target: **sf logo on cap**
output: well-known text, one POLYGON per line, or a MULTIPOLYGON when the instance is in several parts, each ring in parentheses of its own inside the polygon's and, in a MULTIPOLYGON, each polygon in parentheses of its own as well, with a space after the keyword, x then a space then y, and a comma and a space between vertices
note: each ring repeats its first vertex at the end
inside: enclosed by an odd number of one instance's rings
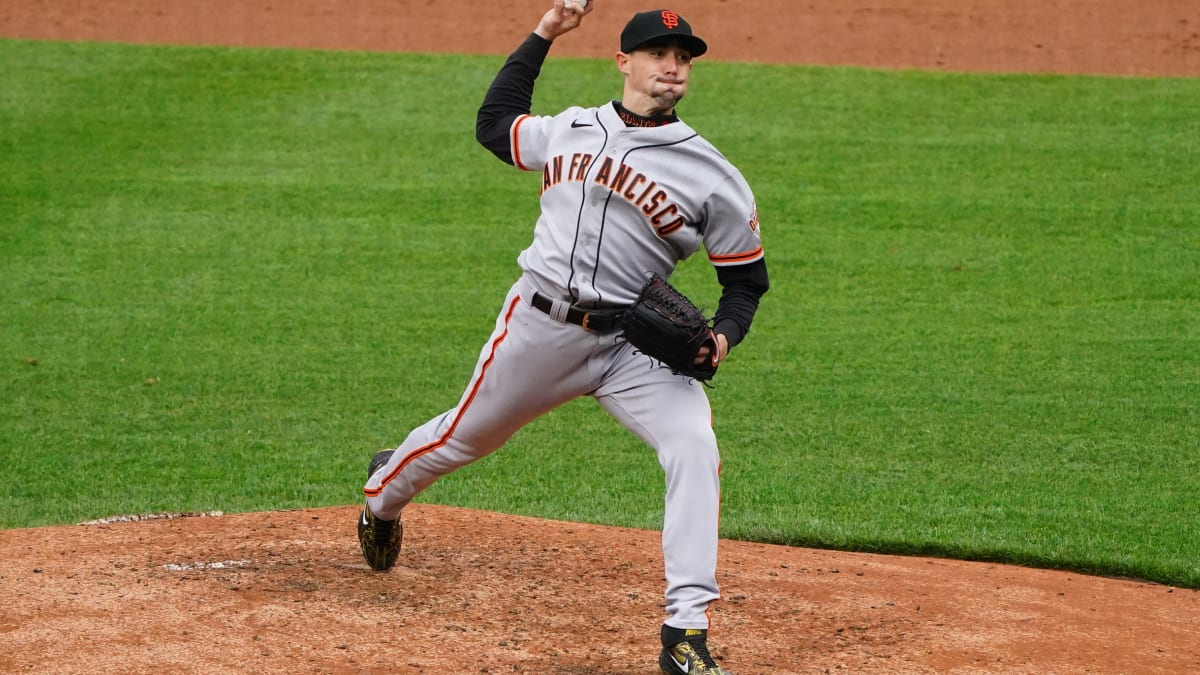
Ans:
POLYGON ((677 13, 670 11, 663 11, 661 14, 664 26, 665 26, 669 29, 675 29, 679 24, 679 19, 677 13))

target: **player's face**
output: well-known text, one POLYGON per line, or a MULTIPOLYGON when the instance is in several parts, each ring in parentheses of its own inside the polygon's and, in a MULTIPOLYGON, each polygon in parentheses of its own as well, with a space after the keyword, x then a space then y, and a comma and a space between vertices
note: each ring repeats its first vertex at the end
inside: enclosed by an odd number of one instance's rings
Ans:
POLYGON ((650 104, 654 112, 667 112, 674 108, 675 104, 686 95, 692 62, 691 53, 686 49, 673 43, 640 48, 628 54, 618 53, 618 65, 626 80, 625 93, 650 104))

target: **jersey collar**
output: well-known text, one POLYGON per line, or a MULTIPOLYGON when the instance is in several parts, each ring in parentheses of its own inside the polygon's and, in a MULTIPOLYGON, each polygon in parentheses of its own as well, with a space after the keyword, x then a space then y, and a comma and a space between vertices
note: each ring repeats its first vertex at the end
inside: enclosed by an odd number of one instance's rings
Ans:
POLYGON ((619 101, 613 100, 612 105, 618 116, 627 127, 637 127, 641 128, 650 127, 660 127, 679 121, 678 116, 673 113, 648 117, 633 112, 624 107, 619 101))
POLYGON ((676 121, 662 126, 647 127, 627 126, 618 111, 615 100, 614 104, 599 106, 597 117, 599 122, 612 133, 616 133, 634 139, 639 138, 646 142, 652 142, 656 144, 676 142, 697 134, 685 122, 673 116, 676 121))

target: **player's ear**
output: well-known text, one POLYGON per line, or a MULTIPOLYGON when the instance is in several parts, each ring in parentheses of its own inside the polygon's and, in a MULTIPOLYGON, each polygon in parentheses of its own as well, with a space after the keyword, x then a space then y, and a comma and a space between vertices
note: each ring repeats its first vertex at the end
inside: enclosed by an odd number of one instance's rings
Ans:
POLYGON ((630 58, 629 54, 618 51, 615 55, 615 62, 618 69, 621 73, 627 76, 630 74, 629 66, 630 58))

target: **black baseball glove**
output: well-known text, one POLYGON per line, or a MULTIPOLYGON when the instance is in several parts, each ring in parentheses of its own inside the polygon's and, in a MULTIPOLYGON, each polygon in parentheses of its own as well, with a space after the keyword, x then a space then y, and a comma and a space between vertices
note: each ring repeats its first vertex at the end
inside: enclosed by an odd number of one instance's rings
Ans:
POLYGON ((635 348, 657 360, 675 373, 704 381, 712 380, 717 368, 717 343, 709 321, 691 301, 656 273, 651 275, 641 290, 635 303, 623 313, 621 321, 625 337, 635 348), (697 365, 694 361, 703 345, 711 347, 710 356, 697 365))

